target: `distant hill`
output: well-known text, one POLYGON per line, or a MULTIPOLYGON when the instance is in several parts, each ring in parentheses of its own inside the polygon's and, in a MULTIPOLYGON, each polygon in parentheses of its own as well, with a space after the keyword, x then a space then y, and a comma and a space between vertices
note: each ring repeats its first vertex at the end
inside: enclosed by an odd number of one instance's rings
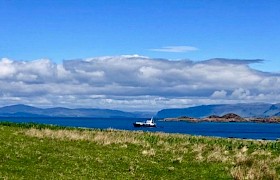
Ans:
MULTIPOLYGON (((203 118, 214 115, 218 116, 222 116, 229 113, 233 113, 237 114, 242 117, 265 117, 280 116, 280 104, 256 103, 244 104, 226 104, 208 105, 204 105, 186 108, 169 109, 165 109, 161 110, 156 114, 155 118, 167 118, 180 117, 184 116, 196 118, 203 118)), ((15 105, 7 106, 0 108, 0 117, 82 117, 105 118, 147 118, 152 116, 155 114, 152 112, 128 112, 116 110, 106 109, 83 108, 79 108, 73 109, 60 107, 50 108, 39 108, 21 104, 15 105)))
POLYGON ((58 107, 56 108, 45 108, 47 109, 32 107, 34 106, 29 106, 21 104, 16 105, 7 106, 0 108, 0 116, 3 117, 39 117, 37 116, 44 117, 83 117, 104 118, 135 118, 150 117, 155 113, 149 112, 126 112, 117 110, 105 109, 93 109, 87 108, 89 109, 83 108, 74 109, 58 107))
POLYGON ((234 113, 239 115, 242 117, 264 117, 279 116, 280 114, 280 104, 257 103, 247 103, 249 104, 243 103, 245 104, 227 104, 209 105, 205 105, 186 108, 168 109, 164 109, 160 111, 156 114, 156 118, 168 118, 185 116, 199 118, 203 118, 212 115, 222 116, 229 113, 234 113))

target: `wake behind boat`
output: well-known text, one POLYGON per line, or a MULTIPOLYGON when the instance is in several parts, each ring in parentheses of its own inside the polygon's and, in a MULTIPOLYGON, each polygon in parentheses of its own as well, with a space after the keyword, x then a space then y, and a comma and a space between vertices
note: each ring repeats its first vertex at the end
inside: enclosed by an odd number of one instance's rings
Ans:
POLYGON ((133 123, 134 127, 156 127, 156 123, 154 121, 152 117, 151 119, 149 119, 143 122, 135 122, 133 123))

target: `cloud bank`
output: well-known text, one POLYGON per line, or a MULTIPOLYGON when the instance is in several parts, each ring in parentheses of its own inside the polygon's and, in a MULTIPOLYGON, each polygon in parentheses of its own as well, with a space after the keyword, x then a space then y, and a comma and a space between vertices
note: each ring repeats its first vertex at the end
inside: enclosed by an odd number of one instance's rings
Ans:
POLYGON ((112 108, 131 111, 138 110, 158 110, 163 108, 184 107, 201 104, 224 103, 251 102, 268 102, 273 103, 280 102, 280 74, 259 71, 250 67, 250 63, 259 63, 263 60, 213 59, 197 62, 189 60, 184 60, 174 61, 166 59, 154 59, 145 57, 133 56, 102 57, 83 59, 67 60, 60 64, 54 63, 47 59, 42 59, 31 61, 17 61, 4 58, 0 59, 0 96, 1 100, 0 105, 16 104, 21 103, 43 107, 59 106, 72 107, 112 108))

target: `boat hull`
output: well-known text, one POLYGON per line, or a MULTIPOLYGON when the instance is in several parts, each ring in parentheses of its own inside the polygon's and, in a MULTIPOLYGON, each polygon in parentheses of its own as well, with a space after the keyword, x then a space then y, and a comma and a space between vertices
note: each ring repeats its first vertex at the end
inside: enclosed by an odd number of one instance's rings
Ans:
POLYGON ((152 124, 138 123, 133 123, 134 127, 156 127, 156 124, 152 124))

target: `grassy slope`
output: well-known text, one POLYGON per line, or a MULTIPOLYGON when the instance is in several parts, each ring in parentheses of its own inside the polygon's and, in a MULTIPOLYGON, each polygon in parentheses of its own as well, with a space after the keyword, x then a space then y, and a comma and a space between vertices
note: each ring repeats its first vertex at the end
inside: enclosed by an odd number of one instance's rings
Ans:
POLYGON ((255 141, 200 137, 181 135, 173 135, 161 133, 136 132, 107 130, 87 130, 63 128, 37 125, 22 125, 18 124, 2 123, 0 127, 0 178, 15 179, 37 179, 41 178, 46 179, 153 179, 244 179, 278 179, 280 174, 280 142, 255 141))

